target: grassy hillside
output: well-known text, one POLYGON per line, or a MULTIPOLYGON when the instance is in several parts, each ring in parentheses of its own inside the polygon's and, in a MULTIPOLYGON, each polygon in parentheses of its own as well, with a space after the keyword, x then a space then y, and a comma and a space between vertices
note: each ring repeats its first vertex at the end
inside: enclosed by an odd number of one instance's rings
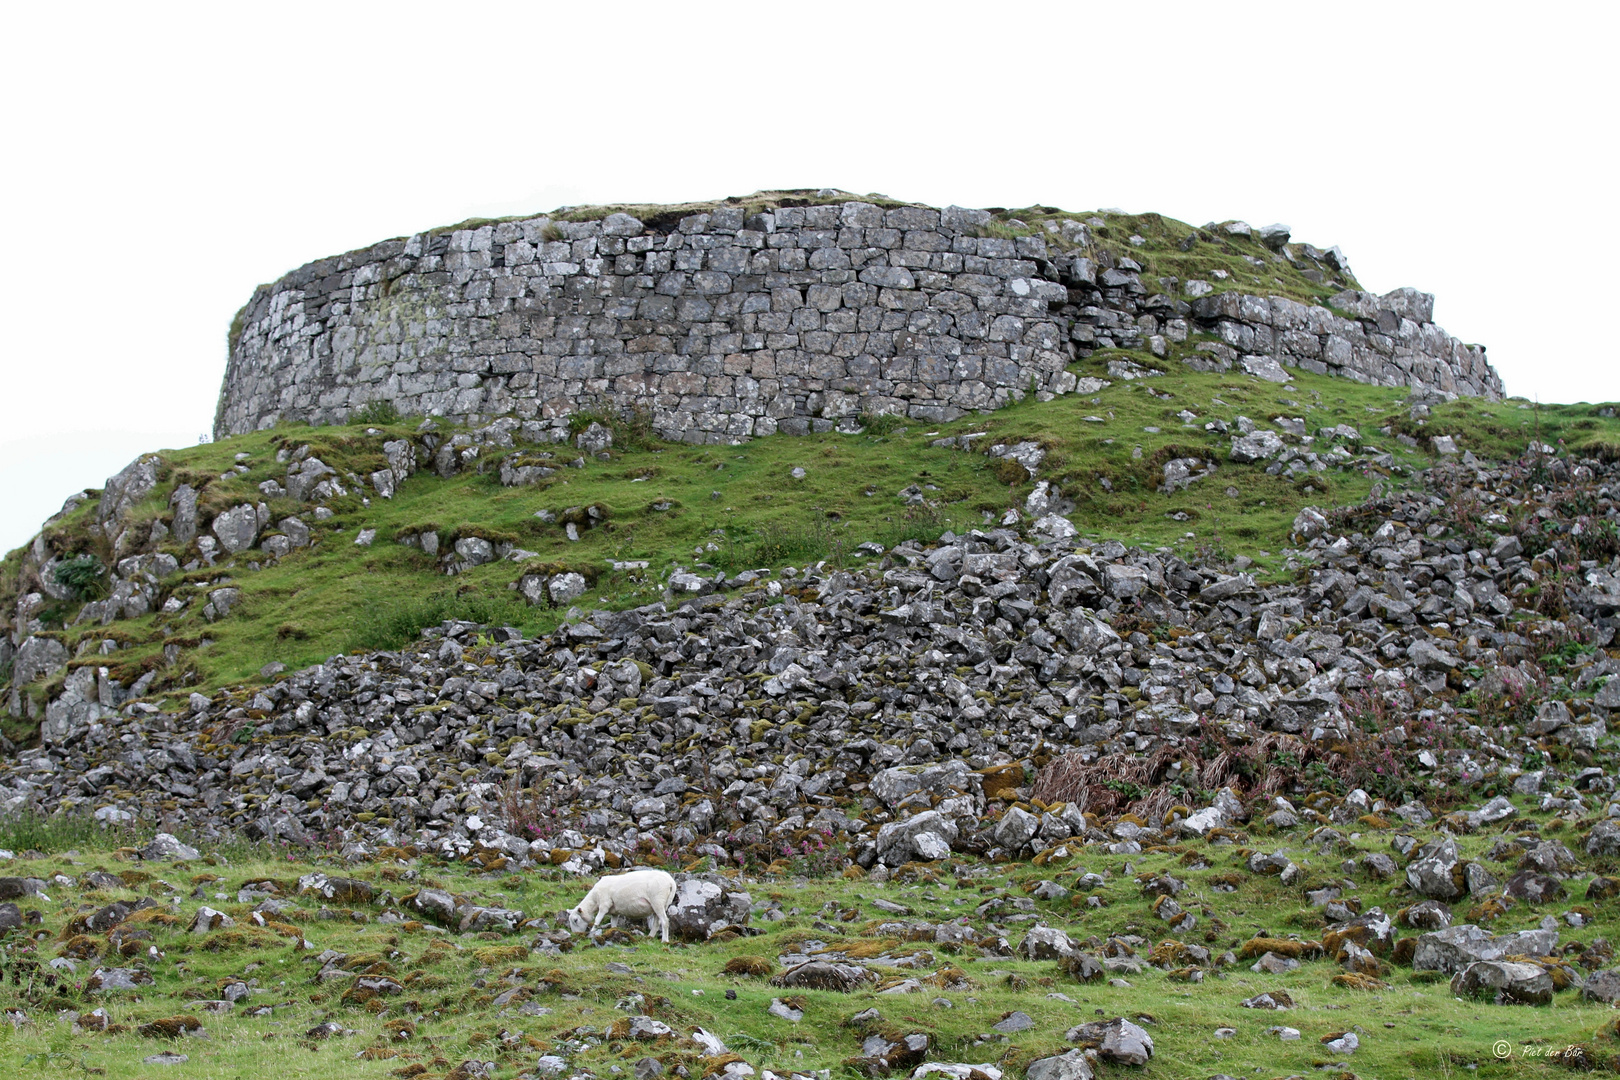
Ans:
MULTIPOLYGON (((393 850, 360 864, 239 845, 207 850, 196 863, 136 862, 129 849, 145 837, 95 835, 91 829, 13 823, 0 841, 23 852, 3 872, 23 876, 113 874, 120 884, 98 888, 56 884, 22 904, 42 911, 36 941, 12 937, 0 947, 11 982, 0 995, 30 1020, 0 1027, 0 1062, 119 1078, 155 1075, 142 1059, 164 1051, 189 1057, 164 1075, 337 1077, 446 1077, 464 1061, 485 1062, 504 1080, 529 1072, 543 1053, 564 1058, 567 1074, 628 1075, 644 1057, 699 1078, 740 1057, 758 1069, 867 1077, 858 1058, 866 1035, 928 1035, 927 1060, 994 1064, 1018 1078, 1029 1061, 1066 1050, 1065 1031, 1087 1021, 1124 1015, 1153 1037, 1156 1056, 1146 1071, 1104 1065, 1098 1075, 1172 1077, 1309 1075, 1335 1061, 1327 1075, 1375 1078, 1564 1076, 1566 1065, 1548 1056, 1578 1045, 1587 1059, 1612 1060, 1617 1048, 1613 1010, 1565 990, 1550 1008, 1500 1006, 1455 998, 1443 976, 1396 962, 1361 989, 1316 948, 1326 923, 1308 891, 1336 885, 1363 907, 1393 914, 1413 901, 1405 887, 1341 863, 1388 850, 1398 829, 1367 817, 1343 838, 1314 845, 1275 835, 1257 819, 1239 835, 1114 856, 1097 847, 1038 866, 958 860, 904 867, 888 883, 826 873, 839 851, 729 873, 754 901, 753 935, 669 946, 626 930, 566 942, 562 954, 529 952, 558 911, 579 901, 588 883, 554 870, 509 875, 393 850), (1017 944, 1036 918, 1107 956, 1134 956, 1142 968, 1082 982, 1059 963, 980 953, 1017 944), (400 902, 429 886, 544 921, 513 932, 458 933, 418 921, 400 902), (850 993, 771 987, 784 953, 863 961, 883 979, 850 993), (123 925, 128 959, 68 922, 113 901, 156 900, 123 925), (298 877, 315 871, 366 881, 376 898, 332 904, 299 892, 298 877), (1163 874, 1187 883, 1177 899, 1200 920, 1196 932, 1172 936, 1150 906, 1163 874), (1244 869, 1249 850, 1289 850, 1305 872, 1292 886, 1244 869), (85 989, 93 970, 116 965, 149 971, 155 982, 129 991, 85 989), (254 898, 238 902, 238 889, 268 880, 283 899, 263 929, 253 925, 254 898), (918 927, 967 917, 980 946, 939 945, 918 927), (1302 965, 1282 975, 1250 971, 1260 951, 1300 952, 1302 965), (624 1034, 629 1015, 647 1015, 670 1026, 671 1034, 641 1042, 624 1034), (235 927, 188 934, 196 910, 205 904, 233 918, 235 927), (1283 989, 1295 1002, 1287 1012, 1241 1007, 1242 1000, 1283 989), (189 1015, 201 1022, 207 1038, 164 1037, 162 1023, 189 1015), (722 1038, 731 1054, 706 1057, 691 1035, 699 1027, 722 1038), (364 973, 397 979, 400 991, 375 997, 357 984, 364 973), (1327 1051, 1323 1038, 1357 1030, 1361 1046, 1352 1056, 1327 1051), (107 1031, 74 1030, 71 1016, 105 1008, 107 1031), (221 1016, 206 1010, 236 984, 250 996, 221 1016), (994 1027, 1016 1009, 1034 1023, 1005 1035, 994 1027), (803 1010, 797 1022, 766 1012, 776 998, 803 1010), (1042 880, 1070 890, 1050 901, 1031 894, 1042 880), (1186 945, 1209 949, 1212 961, 1191 960, 1186 945), (67 972, 42 969, 54 957, 73 961, 67 972), (1280 1041, 1273 1027, 1296 1028, 1298 1041, 1280 1041)), ((1590 872, 1567 882, 1570 899, 1468 915, 1500 932, 1532 925, 1544 914, 1604 911, 1612 901, 1585 900, 1590 872)), ((1559 919, 1566 976, 1607 962, 1604 918, 1576 928, 1559 919)), ((1504 829, 1577 843, 1567 826, 1516 796, 1519 815, 1504 829)), ((1459 838, 1464 854, 1511 874, 1501 834, 1490 828, 1459 838)), ((1334 798, 1321 794, 1310 805, 1327 812, 1334 798)))

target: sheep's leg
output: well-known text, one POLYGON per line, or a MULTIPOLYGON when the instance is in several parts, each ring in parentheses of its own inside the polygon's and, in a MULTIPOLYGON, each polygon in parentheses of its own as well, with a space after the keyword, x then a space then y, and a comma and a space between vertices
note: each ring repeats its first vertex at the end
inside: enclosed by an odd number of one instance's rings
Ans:
POLYGON ((667 912, 659 909, 655 914, 659 927, 661 938, 663 943, 668 944, 670 939, 669 934, 669 926, 667 912))
POLYGON ((604 908, 597 912, 596 916, 591 926, 593 932, 609 914, 608 909, 604 908))

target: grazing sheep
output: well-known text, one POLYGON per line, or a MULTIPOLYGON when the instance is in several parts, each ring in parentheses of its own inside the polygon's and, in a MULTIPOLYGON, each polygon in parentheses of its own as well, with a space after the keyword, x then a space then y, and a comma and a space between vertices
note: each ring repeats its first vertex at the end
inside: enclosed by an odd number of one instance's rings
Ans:
POLYGON ((676 884, 669 872, 653 869, 640 869, 599 879, 579 904, 567 912, 569 927, 574 933, 585 933, 610 915, 621 915, 631 918, 647 918, 649 932, 658 931, 663 942, 669 943, 669 925, 666 912, 676 893, 676 884))

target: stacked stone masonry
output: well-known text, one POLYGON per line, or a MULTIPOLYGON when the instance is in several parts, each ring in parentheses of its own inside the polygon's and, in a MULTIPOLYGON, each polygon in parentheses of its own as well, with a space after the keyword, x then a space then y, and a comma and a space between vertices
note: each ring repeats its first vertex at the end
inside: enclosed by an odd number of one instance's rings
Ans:
POLYGON ((314 262, 257 291, 238 319, 215 423, 217 437, 259 429, 283 420, 341 422, 370 401, 390 402, 402 415, 434 415, 474 423, 496 415, 555 420, 583 410, 646 410, 664 435, 709 444, 822 427, 862 413, 896 413, 930 424, 1001 406, 1031 391, 1062 394, 1076 387, 1071 361, 1104 346, 1164 348, 1205 331, 1197 362, 1225 368, 1251 356, 1364 381, 1495 397, 1502 386, 1478 347, 1465 346, 1431 323, 1432 298, 1408 289, 1380 297, 1344 292, 1333 303, 1352 317, 1282 299, 1223 293, 1189 301, 1147 291, 1138 272, 1098 266, 1037 236, 983 237, 988 211, 847 202, 751 214, 729 206, 683 218, 663 231, 620 212, 588 223, 538 218, 414 236, 314 262))

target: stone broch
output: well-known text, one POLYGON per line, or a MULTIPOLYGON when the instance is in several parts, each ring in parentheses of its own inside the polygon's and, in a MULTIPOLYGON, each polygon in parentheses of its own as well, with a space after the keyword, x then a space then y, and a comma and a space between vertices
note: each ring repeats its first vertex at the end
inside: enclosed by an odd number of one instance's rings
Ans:
POLYGON ((753 213, 729 205, 669 221, 642 221, 621 212, 583 223, 543 217, 410 236, 311 263, 258 290, 239 315, 215 422, 215 437, 261 429, 282 420, 342 423, 367 402, 390 402, 400 413, 474 422, 497 415, 553 420, 584 409, 647 410, 661 435, 704 444, 830 428, 861 413, 896 413, 927 424, 1006 404, 1030 390, 1060 394, 1080 388, 1068 364, 1098 347, 1156 347, 1206 332, 1195 366, 1219 370, 1264 368, 1275 378, 1296 367, 1373 383, 1500 397, 1501 383, 1479 347, 1463 345, 1432 323, 1432 297, 1407 288, 1379 297, 1347 290, 1326 307, 1228 292, 1186 300, 1149 294, 1138 272, 1098 268, 1036 236, 981 236, 988 211, 846 202, 753 213))

